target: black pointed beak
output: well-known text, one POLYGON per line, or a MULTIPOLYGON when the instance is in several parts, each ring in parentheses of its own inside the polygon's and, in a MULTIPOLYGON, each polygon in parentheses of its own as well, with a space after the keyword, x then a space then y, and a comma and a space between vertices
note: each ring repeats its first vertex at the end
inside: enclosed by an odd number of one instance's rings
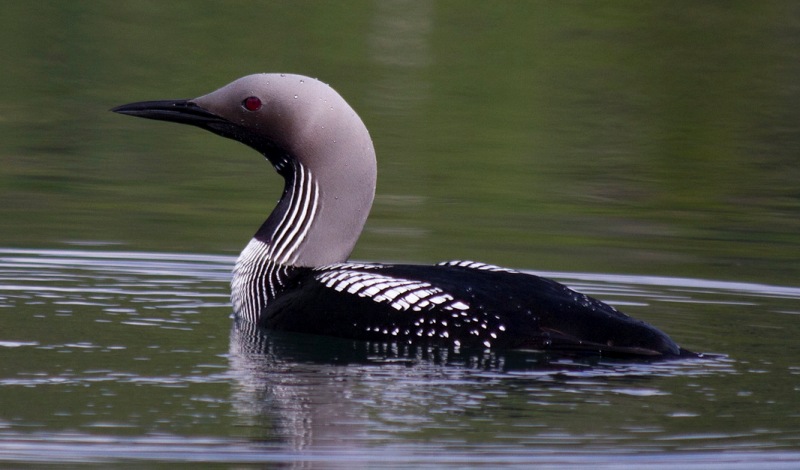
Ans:
MULTIPOLYGON (((246 128, 199 106, 190 100, 162 100, 160 101, 148 101, 131 103, 112 108, 111 111, 122 114, 149 119, 193 125, 212 132, 218 135, 236 140, 252 147, 271 159, 271 154, 276 154, 275 145, 267 139, 250 131, 246 128)), ((282 155, 286 152, 276 152, 282 155)))
POLYGON ((150 101, 138 102, 122 105, 111 109, 111 111, 122 114, 151 119, 194 125, 206 129, 212 129, 214 125, 229 124, 229 122, 222 117, 218 116, 188 100, 161 100, 159 101, 150 101))

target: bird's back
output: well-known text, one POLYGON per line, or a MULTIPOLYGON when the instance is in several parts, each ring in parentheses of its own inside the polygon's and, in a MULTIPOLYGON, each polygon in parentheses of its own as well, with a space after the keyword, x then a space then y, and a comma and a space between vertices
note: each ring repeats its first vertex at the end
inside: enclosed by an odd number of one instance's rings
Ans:
POLYGON ((629 317, 610 306, 549 279, 480 263, 456 261, 432 266, 406 265, 356 264, 345 263, 297 272, 282 293, 261 314, 261 324, 266 328, 377 341, 396 341, 412 344, 436 344, 461 348, 508 348, 600 353, 620 355, 679 355, 681 350, 671 339, 645 322, 629 317))

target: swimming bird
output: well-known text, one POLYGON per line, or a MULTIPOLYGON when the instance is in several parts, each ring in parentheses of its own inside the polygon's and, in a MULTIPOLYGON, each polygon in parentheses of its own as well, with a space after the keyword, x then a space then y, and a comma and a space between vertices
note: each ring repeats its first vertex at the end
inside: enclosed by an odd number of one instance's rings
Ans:
POLYGON ((333 88, 317 79, 291 74, 256 74, 243 77, 213 92, 195 99, 135 102, 111 109, 116 113, 192 125, 248 145, 265 156, 285 182, 280 200, 237 259, 231 283, 231 296, 235 318, 264 328, 364 340, 461 348, 520 349, 655 358, 691 355, 653 326, 622 313, 615 308, 554 281, 513 269, 472 261, 450 261, 432 265, 361 263, 347 262, 368 217, 376 189, 377 166, 374 147, 368 131, 359 116, 333 88))

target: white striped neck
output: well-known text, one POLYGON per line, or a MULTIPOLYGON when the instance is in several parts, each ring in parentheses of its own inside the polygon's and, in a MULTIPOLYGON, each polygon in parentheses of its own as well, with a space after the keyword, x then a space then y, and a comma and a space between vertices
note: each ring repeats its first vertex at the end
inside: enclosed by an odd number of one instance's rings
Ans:
POLYGON ((308 242, 308 235, 320 214, 320 189, 318 181, 309 169, 288 156, 275 163, 276 170, 285 177, 285 186, 280 201, 253 238, 262 244, 256 252, 247 248, 241 254, 239 262, 247 262, 251 260, 269 261, 286 266, 295 266, 308 242))
POLYGON ((263 248, 255 252, 245 249, 240 258, 240 263, 258 259, 260 263, 268 261, 284 266, 299 267, 316 267, 346 261, 355 246, 368 216, 375 193, 375 170, 374 159, 368 164, 359 166, 347 165, 346 159, 320 156, 310 165, 290 154, 267 151, 265 155, 285 181, 283 192, 277 205, 253 237, 263 244, 263 248))
POLYGON ((254 237, 241 253, 235 266, 231 283, 231 298, 237 317, 252 322, 257 322, 263 309, 282 292, 296 268, 279 264, 269 258, 270 246, 254 237))
POLYGON ((268 154, 268 158, 285 180, 285 186, 279 203, 239 256, 233 274, 231 285, 234 310, 240 318, 255 322, 259 317, 263 308, 280 294, 308 241, 308 235, 318 216, 320 190, 318 182, 310 170, 288 155, 268 154))

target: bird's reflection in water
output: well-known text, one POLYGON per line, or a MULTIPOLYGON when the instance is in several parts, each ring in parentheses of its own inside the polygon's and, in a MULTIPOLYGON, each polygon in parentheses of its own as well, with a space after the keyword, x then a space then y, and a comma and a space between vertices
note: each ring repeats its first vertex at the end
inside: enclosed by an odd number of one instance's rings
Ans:
POLYGON ((389 440, 399 434, 416 433, 429 425, 459 427, 470 423, 458 423, 459 416, 480 414, 487 399, 515 392, 501 383, 510 379, 509 371, 536 371, 527 377, 537 381, 551 382, 566 371, 581 371, 592 367, 591 362, 563 362, 545 354, 529 352, 501 353, 486 351, 456 351, 452 349, 356 341, 334 338, 263 330, 246 323, 234 322, 231 333, 230 352, 231 371, 236 381, 233 403, 249 438, 287 443, 292 450, 346 445, 350 448, 389 440))

